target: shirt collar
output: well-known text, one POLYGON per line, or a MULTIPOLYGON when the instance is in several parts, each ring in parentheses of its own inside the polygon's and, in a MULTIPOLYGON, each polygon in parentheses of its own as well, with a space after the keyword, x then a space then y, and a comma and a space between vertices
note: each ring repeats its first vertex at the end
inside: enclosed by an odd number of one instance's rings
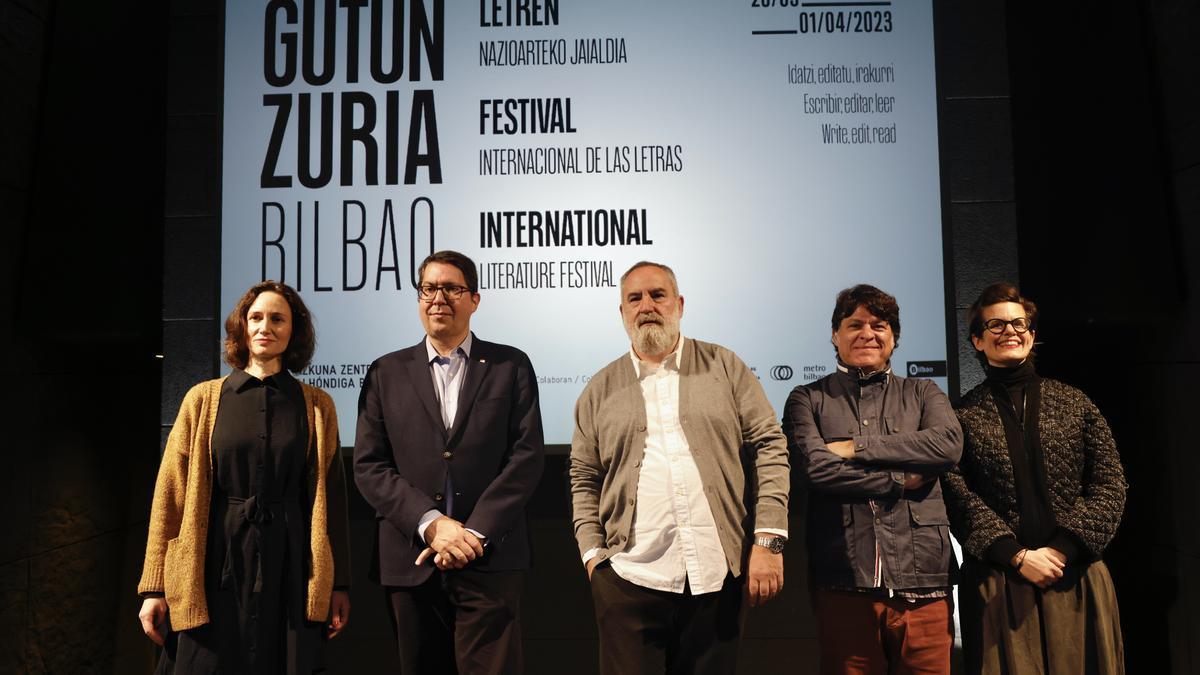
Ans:
POLYGON ((248 389, 259 386, 268 386, 272 388, 279 389, 280 385, 291 379, 291 375, 286 369, 282 369, 277 373, 261 380, 240 369, 234 369, 230 374, 228 378, 228 383, 232 390, 240 393, 248 389))
POLYGON ((860 386, 864 386, 876 382, 884 382, 892 372, 890 360, 883 370, 868 372, 861 369, 848 366, 838 359, 836 364, 839 371, 852 377, 856 378, 860 386))
MULTIPOLYGON (((473 334, 469 331, 468 334, 461 344, 453 350, 449 358, 454 359, 460 352, 463 358, 469 359, 473 342, 473 334)), ((440 355, 427 336, 425 342, 427 349, 427 360, 430 364, 436 359, 442 357, 440 355)))
MULTIPOLYGON (((658 370, 658 366, 642 361, 638 356, 635 350, 631 347, 629 354, 634 366, 635 372, 639 380, 647 376, 658 370)), ((678 371, 685 338, 680 334, 676 347, 670 354, 665 357, 661 365, 666 368, 678 371)))

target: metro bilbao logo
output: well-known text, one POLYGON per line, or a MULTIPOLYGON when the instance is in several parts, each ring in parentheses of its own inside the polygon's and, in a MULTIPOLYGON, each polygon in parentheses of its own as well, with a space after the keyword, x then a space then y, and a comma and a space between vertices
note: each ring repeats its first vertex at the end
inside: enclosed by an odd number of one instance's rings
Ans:
POLYGON ((771 378, 778 381, 783 381, 790 380, 794 374, 793 368, 787 365, 776 365, 771 368, 770 373, 771 378))

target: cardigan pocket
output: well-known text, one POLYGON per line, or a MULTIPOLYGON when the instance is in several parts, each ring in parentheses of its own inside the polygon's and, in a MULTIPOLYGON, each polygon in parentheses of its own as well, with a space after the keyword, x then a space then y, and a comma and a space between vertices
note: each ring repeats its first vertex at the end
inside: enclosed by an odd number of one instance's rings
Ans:
POLYGON ((163 580, 163 587, 164 597, 169 608, 178 607, 185 598, 186 591, 181 583, 181 563, 179 559, 181 549, 179 536, 168 540, 164 557, 163 580))

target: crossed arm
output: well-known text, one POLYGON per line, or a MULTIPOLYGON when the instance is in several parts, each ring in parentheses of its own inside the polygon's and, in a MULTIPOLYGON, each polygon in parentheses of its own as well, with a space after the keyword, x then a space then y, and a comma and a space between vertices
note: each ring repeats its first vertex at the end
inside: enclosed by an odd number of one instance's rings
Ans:
POLYGON ((961 429, 948 400, 935 384, 921 385, 921 414, 917 431, 871 436, 861 436, 827 443, 821 434, 820 419, 813 402, 813 392, 807 387, 797 387, 790 395, 784 409, 783 428, 789 447, 813 490, 853 498, 896 498, 933 480, 956 464, 963 453, 961 429))

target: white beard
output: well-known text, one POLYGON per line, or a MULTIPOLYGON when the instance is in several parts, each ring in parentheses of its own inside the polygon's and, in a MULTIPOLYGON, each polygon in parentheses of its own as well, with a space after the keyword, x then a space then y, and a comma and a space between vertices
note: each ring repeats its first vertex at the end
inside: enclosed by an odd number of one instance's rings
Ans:
POLYGON ((635 350, 640 354, 661 354, 673 347, 678 338, 677 324, 668 320, 664 319, 663 323, 648 322, 630 329, 629 334, 635 350))

